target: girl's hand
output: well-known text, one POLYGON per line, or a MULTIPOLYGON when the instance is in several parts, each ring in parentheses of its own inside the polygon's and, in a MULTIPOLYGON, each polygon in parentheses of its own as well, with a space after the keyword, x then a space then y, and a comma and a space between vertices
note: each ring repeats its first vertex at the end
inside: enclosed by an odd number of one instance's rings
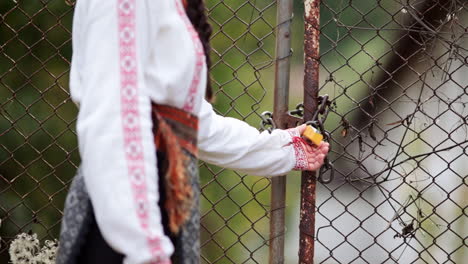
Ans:
MULTIPOLYGON (((307 167, 303 170, 314 171, 320 168, 323 164, 325 158, 329 151, 329 143, 324 141, 323 140, 319 146, 307 144, 305 140, 298 140, 296 144, 300 144, 300 145, 305 152, 307 160, 307 167)), ((305 123, 295 128, 299 133, 302 136, 306 128, 305 123)))

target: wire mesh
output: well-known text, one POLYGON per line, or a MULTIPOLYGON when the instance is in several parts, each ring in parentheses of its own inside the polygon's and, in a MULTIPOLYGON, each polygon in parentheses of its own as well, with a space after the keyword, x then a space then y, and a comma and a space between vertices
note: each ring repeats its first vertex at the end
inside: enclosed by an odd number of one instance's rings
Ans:
MULTIPOLYGON (((261 1, 207 1, 207 9, 214 32, 211 39, 213 49, 211 73, 213 85, 216 91, 215 109, 222 115, 235 117, 246 121, 257 127, 261 119, 261 112, 271 107, 265 98, 272 96, 272 91, 266 87, 272 87, 273 61, 274 63, 276 5, 275 1, 263 0, 261 1)), ((242 175, 233 171, 202 164, 201 176, 202 184, 202 236, 201 240, 202 254, 202 262, 209 263, 264 263, 268 256, 270 183, 269 179, 242 175)))
POLYGON ((8 263, 9 259, 7 252, 10 240, 19 233, 31 231, 39 234, 40 238, 57 238, 66 189, 79 161, 74 126, 77 110, 69 98, 68 85, 69 60, 71 53, 71 37, 70 33, 72 14, 72 8, 61 1, 1 1, 0 6, 0 170, 0 214, 1 222, 0 263, 8 263))
POLYGON ((467 166, 467 113, 465 106, 468 101, 467 86, 468 80, 467 53, 468 7, 466 1, 407 0, 381 1, 337 1, 321 0, 321 93, 331 94, 334 106, 325 125, 332 134, 333 151, 331 158, 336 167, 335 180, 332 184, 318 186, 316 254, 317 263, 465 263, 467 254, 467 166))

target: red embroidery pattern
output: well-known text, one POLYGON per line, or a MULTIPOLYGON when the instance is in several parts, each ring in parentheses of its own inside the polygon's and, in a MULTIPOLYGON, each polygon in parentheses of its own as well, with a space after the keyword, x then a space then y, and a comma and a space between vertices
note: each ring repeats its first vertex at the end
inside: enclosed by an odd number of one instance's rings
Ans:
POLYGON ((300 138, 300 135, 297 129, 291 128, 293 129, 287 129, 288 132, 291 137, 292 142, 291 143, 293 146, 295 154, 296 160, 296 161, 295 165, 293 169, 296 170, 307 170, 308 166, 306 151, 301 143, 301 140, 296 140, 296 138, 300 138))
POLYGON ((199 38, 198 34, 191 23, 179 1, 180 0, 175 0, 176 7, 179 15, 184 21, 185 25, 191 36, 194 47, 195 47, 196 59, 195 69, 193 77, 186 100, 182 109, 188 112, 193 112, 194 106, 199 84, 201 80, 201 74, 205 60, 204 55, 204 51, 203 46, 199 38))
POLYGON ((135 14, 136 5, 135 0, 118 0, 118 22, 120 67, 121 104, 122 108, 121 112, 122 118, 125 155, 128 173, 130 180, 134 199, 137 209, 136 213, 144 232, 148 234, 147 239, 151 253, 156 263, 170 263, 167 257, 163 257, 160 238, 152 233, 149 227, 149 205, 146 182, 146 178, 144 162, 144 157, 138 106, 138 86, 136 46, 136 24, 135 14))

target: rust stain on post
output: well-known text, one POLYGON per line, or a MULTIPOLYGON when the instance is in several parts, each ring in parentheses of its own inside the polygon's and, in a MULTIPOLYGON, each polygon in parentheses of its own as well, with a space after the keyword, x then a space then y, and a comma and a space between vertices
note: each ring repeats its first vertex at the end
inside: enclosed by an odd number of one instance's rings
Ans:
MULTIPOLYGON (((319 36, 320 0, 306 0, 304 4, 305 6, 305 14, 304 18, 305 22, 304 49, 305 56, 304 61, 304 120, 307 121, 312 119, 313 114, 317 108, 317 102, 319 86, 319 36)), ((316 182, 316 172, 303 172, 301 183, 300 233, 299 264, 312 264, 314 257, 315 221, 316 182)))

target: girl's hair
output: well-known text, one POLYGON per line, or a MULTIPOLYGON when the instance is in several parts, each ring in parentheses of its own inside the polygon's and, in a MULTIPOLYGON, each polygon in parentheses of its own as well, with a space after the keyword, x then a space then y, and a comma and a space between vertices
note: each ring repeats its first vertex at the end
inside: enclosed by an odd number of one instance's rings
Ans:
POLYGON ((203 45, 205 55, 206 59, 207 71, 207 82, 206 93, 205 97, 210 101, 213 97, 213 93, 210 81, 209 70, 211 65, 210 54, 211 49, 209 40, 212 32, 211 26, 208 22, 208 18, 205 11, 205 7, 204 0, 187 0, 186 12, 192 24, 198 33, 200 39, 203 45))

